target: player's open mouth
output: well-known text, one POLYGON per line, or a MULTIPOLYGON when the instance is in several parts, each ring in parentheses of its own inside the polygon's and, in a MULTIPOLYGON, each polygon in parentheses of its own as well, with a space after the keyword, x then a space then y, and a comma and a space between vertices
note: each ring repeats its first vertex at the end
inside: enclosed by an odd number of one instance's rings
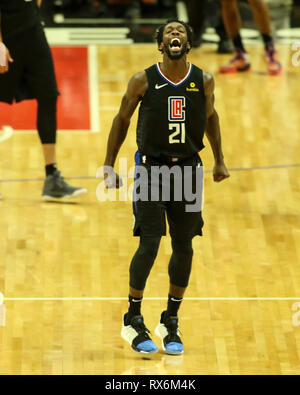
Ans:
POLYGON ((173 38, 170 42, 169 46, 170 50, 170 51, 175 52, 176 52, 176 53, 181 51, 182 46, 181 42, 179 38, 173 38))

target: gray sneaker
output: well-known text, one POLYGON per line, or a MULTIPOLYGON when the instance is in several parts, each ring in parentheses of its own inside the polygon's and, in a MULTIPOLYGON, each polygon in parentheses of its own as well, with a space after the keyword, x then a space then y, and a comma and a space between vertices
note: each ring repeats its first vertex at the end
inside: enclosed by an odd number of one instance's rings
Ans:
POLYGON ((87 193, 87 189, 85 188, 73 187, 66 183, 61 175, 60 171, 56 170, 54 174, 46 177, 43 189, 42 195, 42 199, 47 200, 59 199, 66 198, 74 197, 83 194, 87 193))

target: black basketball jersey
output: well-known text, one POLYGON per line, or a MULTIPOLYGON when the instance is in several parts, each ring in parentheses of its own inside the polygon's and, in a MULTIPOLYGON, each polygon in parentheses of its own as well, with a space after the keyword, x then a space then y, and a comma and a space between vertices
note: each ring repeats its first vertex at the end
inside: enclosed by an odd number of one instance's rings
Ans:
POLYGON ((15 36, 32 27, 36 24, 41 22, 39 10, 37 4, 37 0, 0 0, 1 22, 1 29, 4 41, 9 37, 15 36))
POLYGON ((162 72, 159 63, 150 67, 146 71, 148 82, 148 88, 141 102, 137 127, 137 143, 139 151, 144 154, 155 157, 171 156, 181 158, 187 158, 200 151, 204 148, 203 139, 206 122, 206 102, 203 77, 203 71, 194 65, 190 64, 188 73, 184 79, 176 84, 169 80, 162 72))

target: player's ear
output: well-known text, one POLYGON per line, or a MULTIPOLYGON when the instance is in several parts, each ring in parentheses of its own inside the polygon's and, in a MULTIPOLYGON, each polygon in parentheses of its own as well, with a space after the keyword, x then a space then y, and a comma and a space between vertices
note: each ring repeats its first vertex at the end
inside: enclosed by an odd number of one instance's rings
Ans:
POLYGON ((163 42, 160 43, 158 48, 161 53, 163 50, 163 42))

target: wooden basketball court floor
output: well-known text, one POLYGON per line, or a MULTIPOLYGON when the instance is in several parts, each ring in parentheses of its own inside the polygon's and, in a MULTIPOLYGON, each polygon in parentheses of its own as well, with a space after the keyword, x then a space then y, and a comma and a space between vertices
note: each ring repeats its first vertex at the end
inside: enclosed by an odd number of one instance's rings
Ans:
MULTIPOLYGON (((156 62, 160 56, 154 45, 119 46, 98 47, 98 68, 99 110, 101 131, 97 133, 76 132, 60 133, 58 147, 59 165, 66 177, 73 177, 72 184, 86 186, 89 192, 86 197, 67 203, 44 203, 40 198, 44 175, 42 155, 36 134, 16 132, 13 137, 0 144, 0 189, 5 198, 0 203, 0 291, 5 295, 6 325, 0 327, 0 374, 9 374, 300 374, 300 110, 300 68, 292 65, 293 52, 289 46, 280 46, 279 51, 285 70, 281 76, 271 77, 266 75, 261 45, 248 48, 252 59, 252 72, 238 75, 218 75, 218 67, 229 57, 217 55, 209 45, 191 52, 189 60, 216 75, 216 107, 220 116, 225 157, 232 177, 221 184, 213 183, 211 171, 214 162, 208 142, 201 154, 206 170, 205 178, 204 237, 193 240, 195 254, 191 281, 180 314, 180 324, 186 352, 182 357, 167 356, 161 351, 150 358, 140 358, 120 337, 121 320, 127 306, 129 264, 139 241, 132 237, 132 219, 131 202, 98 202, 95 191, 102 180, 95 178, 97 168, 103 164, 108 133, 128 80, 132 74, 156 62)), ((168 289, 167 267, 171 251, 170 240, 167 236, 162 243, 157 260, 148 282, 143 309, 146 325, 153 331, 165 306, 168 289)), ((128 158, 128 168, 134 165, 136 115, 119 157, 128 158)))

